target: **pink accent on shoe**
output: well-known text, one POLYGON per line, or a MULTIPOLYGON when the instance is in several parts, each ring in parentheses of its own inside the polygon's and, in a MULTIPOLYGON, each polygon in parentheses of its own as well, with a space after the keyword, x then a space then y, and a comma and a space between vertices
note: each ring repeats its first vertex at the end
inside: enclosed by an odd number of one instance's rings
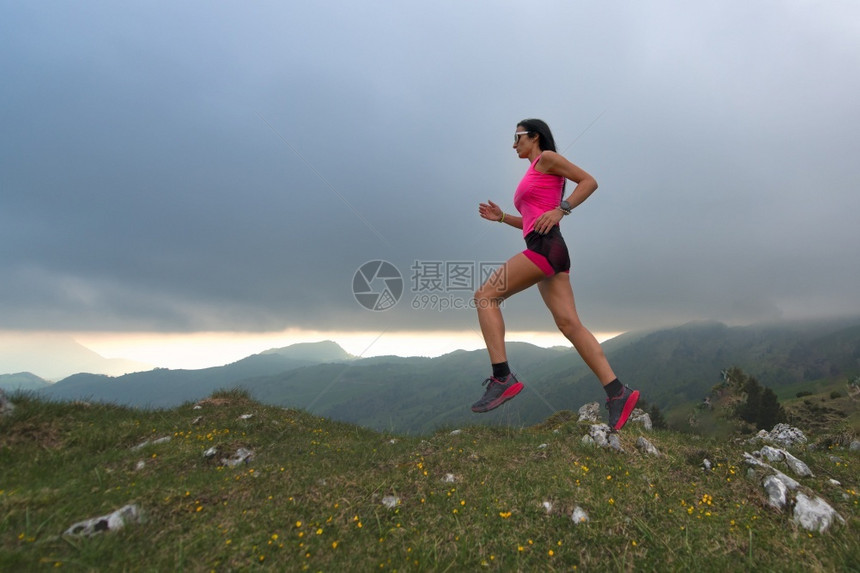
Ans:
POLYGON ((488 409, 489 410, 495 409, 501 405, 505 402, 513 398, 522 390, 524 386, 521 382, 518 382, 509 388, 495 400, 489 404, 488 409))
POLYGON ((634 390, 627 399, 626 401, 620 417, 614 428, 617 431, 622 429, 636 405, 638 401, 640 394, 639 390, 634 390))
POLYGON ((524 386, 522 382, 518 382, 513 385, 504 392, 502 396, 507 398, 511 398, 515 396, 522 390, 524 386))

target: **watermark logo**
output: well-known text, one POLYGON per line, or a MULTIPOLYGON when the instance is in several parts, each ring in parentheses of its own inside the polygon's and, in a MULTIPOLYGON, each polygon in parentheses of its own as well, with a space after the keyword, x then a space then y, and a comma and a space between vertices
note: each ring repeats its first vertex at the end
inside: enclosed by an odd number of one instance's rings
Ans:
MULTIPOLYGON (((471 297, 476 288, 484 283, 494 286, 501 292, 505 289, 505 274, 496 272, 504 263, 498 262, 442 261, 416 261, 410 267, 411 275, 410 285, 413 296, 410 307, 414 310, 466 310, 476 308, 476 301, 471 297)), ((404 291, 404 281, 402 275, 396 267, 387 261, 375 260, 363 264, 356 272, 353 278, 353 293, 357 302, 369 311, 387 311, 398 303, 404 291)))
POLYGON ((404 282, 402 276, 397 268, 387 261, 376 260, 365 263, 356 271, 353 280, 353 293, 357 302, 366 309, 374 311, 385 311, 396 305, 403 293, 404 282))

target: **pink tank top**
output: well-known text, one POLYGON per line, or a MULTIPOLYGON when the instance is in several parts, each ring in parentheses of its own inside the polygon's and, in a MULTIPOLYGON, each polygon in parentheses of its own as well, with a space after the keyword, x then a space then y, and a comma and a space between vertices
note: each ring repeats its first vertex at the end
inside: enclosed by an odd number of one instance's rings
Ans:
POLYGON ((542 173, 536 170, 535 166, 541 157, 539 155, 528 169, 518 186, 514 196, 514 205, 523 218, 523 235, 525 236, 533 230, 536 219, 545 212, 558 207, 562 198, 564 178, 561 176, 542 173))

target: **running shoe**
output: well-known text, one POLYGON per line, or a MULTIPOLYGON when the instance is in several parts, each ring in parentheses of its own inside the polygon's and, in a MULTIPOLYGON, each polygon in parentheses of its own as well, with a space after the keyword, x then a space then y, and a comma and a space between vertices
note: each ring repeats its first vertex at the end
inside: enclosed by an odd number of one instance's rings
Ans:
POLYGON ((615 431, 621 430, 626 423, 630 415, 637 404, 640 394, 639 390, 632 390, 625 385, 622 392, 618 396, 611 398, 607 398, 606 407, 609 412, 609 424, 611 429, 615 431))
POLYGON ((493 377, 487 378, 482 385, 488 386, 482 398, 473 404, 471 408, 473 412, 482 413, 492 410, 500 406, 505 402, 514 397, 523 389, 524 385, 511 373, 502 380, 497 379, 493 377))

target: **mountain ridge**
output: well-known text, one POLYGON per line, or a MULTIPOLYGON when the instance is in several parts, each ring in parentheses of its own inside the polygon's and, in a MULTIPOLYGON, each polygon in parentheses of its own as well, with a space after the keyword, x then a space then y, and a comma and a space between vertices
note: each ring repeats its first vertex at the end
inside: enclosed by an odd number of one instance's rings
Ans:
MULTIPOLYGON (((376 429, 418 433, 477 420, 467 407, 484 392, 479 383, 489 374, 485 350, 453 352, 436 358, 394 356, 358 358, 349 355, 335 343, 330 341, 263 352, 224 366, 198 370, 157 370, 114 377, 79 374, 63 380, 40 392, 48 398, 96 400, 140 407, 161 408, 201 399, 216 390, 235 387, 246 389, 255 399, 285 407, 306 408, 312 413, 376 429)), ((622 335, 603 344, 608 358, 622 381, 640 389, 648 402, 664 409, 699 403, 718 382, 721 370, 735 365, 759 379, 762 384, 777 389, 819 379, 847 375, 860 371, 860 321, 846 319, 838 321, 733 327, 715 322, 688 323, 677 327, 622 335)), ((479 421, 492 425, 530 425, 559 410, 574 410, 584 403, 604 399, 599 384, 572 348, 542 348, 526 343, 508 343, 510 365, 526 384, 526 390, 505 409, 505 414, 491 413, 481 416, 479 421)))
POLYGON ((17 372, 19 373, 0 374, 0 389, 11 392, 18 391, 37 391, 49 387, 51 383, 36 375, 30 372, 17 372))

